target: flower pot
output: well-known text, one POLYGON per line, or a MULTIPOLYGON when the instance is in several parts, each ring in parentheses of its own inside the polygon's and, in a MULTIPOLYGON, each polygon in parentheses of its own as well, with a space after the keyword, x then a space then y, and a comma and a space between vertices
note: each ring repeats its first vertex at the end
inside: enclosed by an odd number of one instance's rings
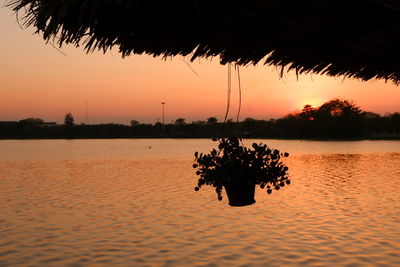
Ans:
POLYGON ((254 198, 255 190, 255 184, 241 183, 232 183, 230 184, 224 185, 225 190, 229 200, 229 205, 232 206, 244 206, 253 204, 256 202, 254 198))

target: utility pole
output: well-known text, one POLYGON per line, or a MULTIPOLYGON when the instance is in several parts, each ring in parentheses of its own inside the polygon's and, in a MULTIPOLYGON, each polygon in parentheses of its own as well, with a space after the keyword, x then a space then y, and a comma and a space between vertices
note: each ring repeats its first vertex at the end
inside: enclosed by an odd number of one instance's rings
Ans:
POLYGON ((85 122, 87 126, 88 123, 88 101, 89 100, 85 99, 85 122))
POLYGON ((162 106, 162 133, 163 137, 165 134, 165 130, 164 126, 165 122, 165 109, 164 111, 165 102, 161 102, 162 106))

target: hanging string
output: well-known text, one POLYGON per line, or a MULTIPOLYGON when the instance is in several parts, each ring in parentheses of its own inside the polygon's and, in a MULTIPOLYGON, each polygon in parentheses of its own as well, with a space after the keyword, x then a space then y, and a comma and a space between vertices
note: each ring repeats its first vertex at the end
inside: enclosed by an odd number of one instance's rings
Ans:
POLYGON ((240 72, 239 65, 236 65, 237 69, 238 86, 239 92, 239 102, 237 114, 237 118, 236 119, 237 125, 239 125, 239 117, 241 110, 242 94, 241 85, 240 72))
POLYGON ((227 91, 228 89, 227 98, 227 106, 226 113, 224 119, 224 127, 225 125, 229 111, 230 107, 231 91, 231 65, 232 64, 228 63, 228 86, 227 91))
MULTIPOLYGON (((239 136, 239 121, 242 103, 242 94, 241 81, 240 70, 239 65, 235 64, 235 70, 237 70, 238 90, 239 96, 238 94, 239 101, 238 106, 238 110, 236 116, 236 134, 239 138, 241 142, 241 138, 239 136)), ((227 106, 225 115, 224 120, 224 133, 225 131, 225 127, 230 108, 232 86, 231 82, 232 80, 231 65, 232 64, 228 63, 228 78, 227 99, 227 106)))
POLYGON ((239 129, 239 118, 241 110, 242 100, 242 90, 241 85, 240 70, 239 65, 236 64, 237 70, 238 87, 239 97, 239 102, 237 114, 236 123, 236 129, 237 135, 243 147, 245 146, 241 137, 240 138, 239 129))

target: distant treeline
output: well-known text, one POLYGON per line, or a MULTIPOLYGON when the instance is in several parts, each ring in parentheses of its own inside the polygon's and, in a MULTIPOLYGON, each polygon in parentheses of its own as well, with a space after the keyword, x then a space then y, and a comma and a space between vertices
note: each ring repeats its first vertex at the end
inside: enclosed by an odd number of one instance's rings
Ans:
POLYGON ((218 121, 216 117, 211 117, 204 121, 195 121, 187 124, 185 118, 178 118, 174 123, 164 124, 158 122, 154 124, 144 124, 132 119, 130 126, 120 124, 76 125, 72 114, 68 113, 64 119, 64 124, 47 123, 40 119, 34 118, 25 119, 18 122, 0 122, 0 139, 31 139, 78 138, 209 138, 217 136, 238 135, 243 137, 254 138, 311 139, 400 139, 400 113, 395 113, 382 116, 375 113, 363 111, 350 100, 333 99, 316 108, 307 105, 300 111, 276 120, 259 120, 248 118, 238 123, 230 120, 224 123, 218 121))

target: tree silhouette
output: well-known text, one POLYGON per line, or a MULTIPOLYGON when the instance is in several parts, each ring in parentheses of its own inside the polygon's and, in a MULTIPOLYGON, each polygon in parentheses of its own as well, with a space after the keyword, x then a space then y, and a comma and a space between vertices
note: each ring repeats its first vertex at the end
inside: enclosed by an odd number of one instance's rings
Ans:
POLYGON ((320 115, 327 116, 332 116, 336 117, 345 116, 352 116, 357 115, 361 113, 361 109, 357 106, 355 105, 353 101, 349 100, 343 100, 336 98, 327 102, 320 106, 317 113, 320 115))
POLYGON ((261 138, 331 139, 389 138, 400 139, 400 113, 386 114, 382 116, 376 113, 363 111, 350 100, 342 100, 337 98, 328 101, 319 107, 314 107, 306 104, 300 112, 291 113, 279 119, 264 120, 247 118, 237 124, 231 118, 225 122, 217 122, 216 117, 210 117, 204 121, 195 121, 187 124, 185 118, 179 118, 163 125, 160 121, 153 125, 132 120, 130 125, 110 124, 86 125, 74 125, 74 118, 70 112, 65 115, 64 128, 52 123, 47 123, 39 118, 28 118, 13 124, 0 122, 0 138, 134 138, 151 138, 155 137, 180 138, 204 138, 234 134, 240 134, 244 137, 261 138))
POLYGON ((136 127, 140 125, 139 121, 132 119, 130 122, 130 123, 132 127, 136 127))
POLYGON ((201 120, 196 120, 198 121, 193 121, 192 124, 197 125, 204 125, 207 123, 205 121, 201 120))
POLYGON ((317 108, 313 108, 312 105, 307 104, 306 106, 305 104, 300 114, 300 117, 307 120, 314 120, 315 118, 315 114, 318 110, 317 108))
POLYGON ((207 120, 207 124, 209 125, 213 125, 217 123, 218 121, 216 117, 209 117, 207 120))
POLYGON ((179 126, 182 126, 186 124, 186 123, 184 118, 178 118, 177 120, 176 118, 175 125, 179 126))
POLYGON ((74 118, 73 116, 70 112, 66 114, 64 120, 64 122, 65 126, 70 127, 72 127, 74 124, 74 118))
POLYGON ((315 112, 315 123, 313 127, 318 134, 326 138, 354 138, 362 136, 363 128, 363 120, 362 113, 361 109, 350 100, 343 100, 336 98, 325 103, 318 108, 315 112))

